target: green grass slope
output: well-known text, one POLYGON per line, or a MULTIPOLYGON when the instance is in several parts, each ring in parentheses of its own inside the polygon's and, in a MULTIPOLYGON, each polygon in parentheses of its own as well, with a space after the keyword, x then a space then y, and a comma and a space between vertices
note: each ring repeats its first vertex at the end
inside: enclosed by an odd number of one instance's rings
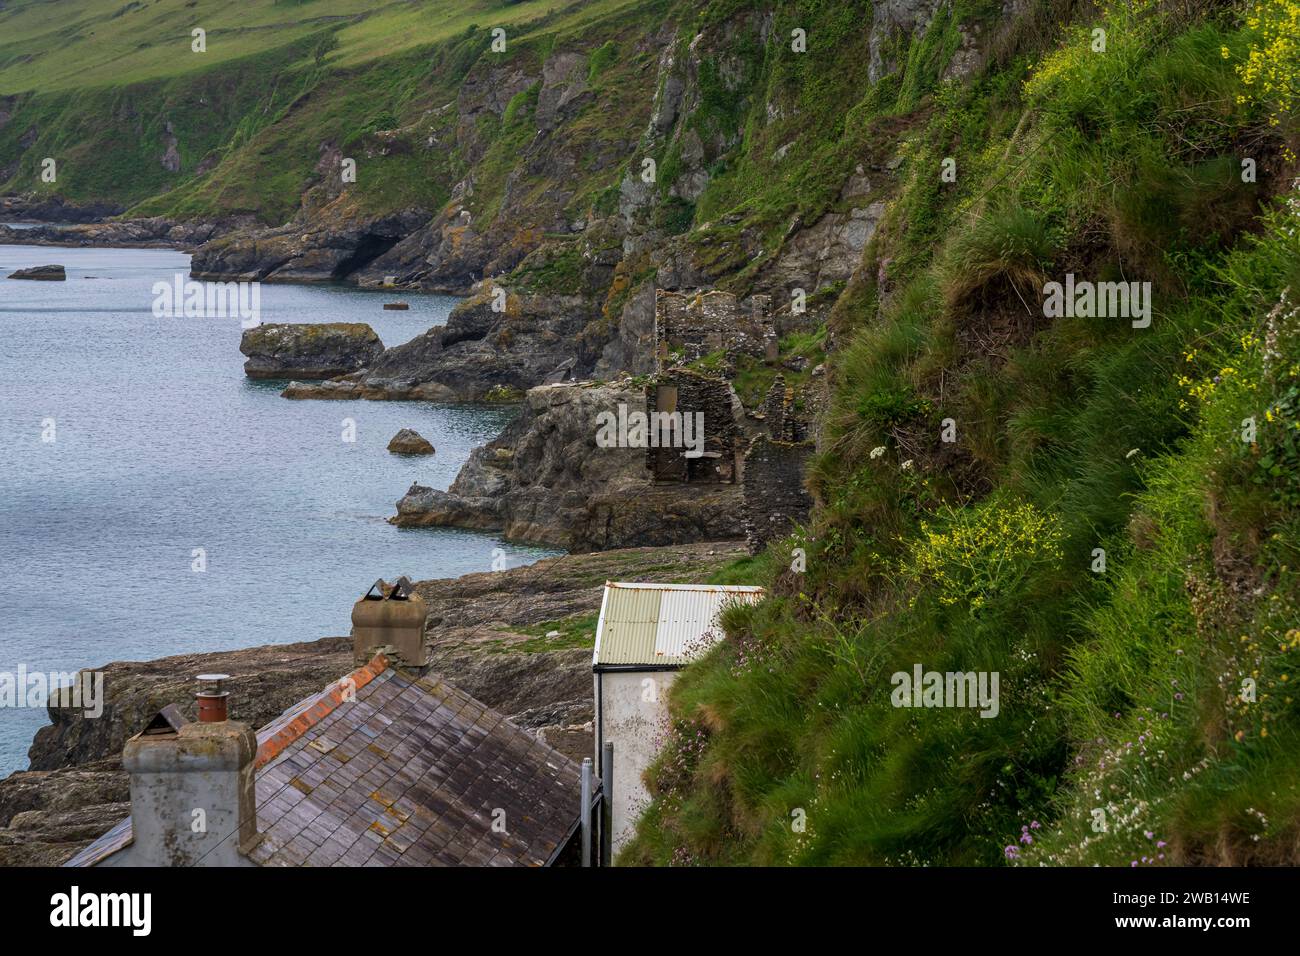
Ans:
POLYGON ((30 91, 51 92, 177 78, 298 44, 327 30, 335 33, 339 45, 328 56, 339 67, 352 67, 458 36, 471 26, 501 27, 512 37, 517 28, 557 12, 559 28, 573 28, 636 5, 639 0, 595 0, 578 4, 539 0, 243 0, 238 3, 208 0, 11 0, 0 13, 0 95, 30 91), (192 51, 192 31, 197 27, 206 32, 206 52, 192 51))
POLYGON ((903 52, 907 68, 842 113, 897 133, 903 184, 856 277, 834 306, 831 401, 811 482, 820 505, 809 528, 731 575, 772 589, 769 601, 726 614, 726 639, 673 686, 667 748, 647 775, 654 798, 620 862, 647 864, 1050 864, 1295 863, 1300 857, 1300 708, 1290 687, 1300 678, 1300 309, 1300 210, 1290 97, 1296 89, 1295 2, 1276 0, 1254 27, 1225 4, 1116 2, 1101 10, 1051 3, 995 40, 988 66, 973 83, 941 82, 926 66, 948 27, 941 16, 903 52), (1041 305, 1044 282, 1078 279, 1150 281, 1154 306, 1146 329, 1123 318, 1045 318, 1041 305), (893 706, 893 673, 925 670, 999 673, 999 712, 893 706), (806 550, 806 572, 794 569, 793 548, 806 550), (940 178, 947 158, 955 160, 956 182, 940 178))

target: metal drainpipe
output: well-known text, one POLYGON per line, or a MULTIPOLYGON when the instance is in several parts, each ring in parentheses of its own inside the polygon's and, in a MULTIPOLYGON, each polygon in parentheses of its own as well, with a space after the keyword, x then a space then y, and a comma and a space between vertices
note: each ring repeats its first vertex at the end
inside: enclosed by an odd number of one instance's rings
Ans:
POLYGON ((592 842, 590 809, 592 792, 592 758, 586 757, 583 761, 581 773, 581 841, 582 867, 592 867, 591 850, 592 842))
POLYGON ((614 790, 613 786, 614 746, 613 742, 605 742, 602 755, 602 813, 601 836, 601 866, 608 867, 612 865, 612 846, 614 809, 612 800, 614 790))

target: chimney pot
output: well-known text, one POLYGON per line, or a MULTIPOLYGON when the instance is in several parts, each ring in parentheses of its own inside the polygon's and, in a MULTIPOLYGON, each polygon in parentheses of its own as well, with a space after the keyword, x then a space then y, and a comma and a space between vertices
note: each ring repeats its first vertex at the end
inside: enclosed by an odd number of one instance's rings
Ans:
POLYGON ((228 709, 227 702, 230 693, 225 690, 225 683, 231 676, 224 674, 199 674, 197 678, 200 688, 196 696, 198 703, 198 721, 205 723, 225 722, 228 718, 228 709))

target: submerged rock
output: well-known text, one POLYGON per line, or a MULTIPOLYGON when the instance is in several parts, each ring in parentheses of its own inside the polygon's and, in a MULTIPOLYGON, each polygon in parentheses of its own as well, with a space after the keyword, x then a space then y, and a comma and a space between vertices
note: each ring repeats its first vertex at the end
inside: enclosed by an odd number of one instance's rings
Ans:
POLYGON ((240 352, 249 357, 243 368, 247 376, 256 379, 327 379, 355 372, 369 365, 384 351, 382 343, 372 328, 366 323, 316 323, 288 324, 272 323, 245 330, 241 339, 240 352))
POLYGON ((387 450, 392 453, 406 455, 431 455, 435 453, 435 448, 430 442, 412 429, 402 428, 388 443, 387 450))
POLYGON ((53 281, 66 281, 66 274, 64 266, 56 264, 20 269, 10 274, 7 278, 14 279, 53 281))

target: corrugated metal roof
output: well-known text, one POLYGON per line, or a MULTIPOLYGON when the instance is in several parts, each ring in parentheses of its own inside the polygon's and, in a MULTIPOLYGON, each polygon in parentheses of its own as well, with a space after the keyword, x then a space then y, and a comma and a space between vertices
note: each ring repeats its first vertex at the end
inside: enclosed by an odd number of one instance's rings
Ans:
POLYGON ((763 588, 745 586, 686 585, 606 582, 593 657, 593 666, 612 665, 682 666, 721 636, 713 632, 719 613, 725 605, 735 602, 753 603, 763 598, 763 588))

